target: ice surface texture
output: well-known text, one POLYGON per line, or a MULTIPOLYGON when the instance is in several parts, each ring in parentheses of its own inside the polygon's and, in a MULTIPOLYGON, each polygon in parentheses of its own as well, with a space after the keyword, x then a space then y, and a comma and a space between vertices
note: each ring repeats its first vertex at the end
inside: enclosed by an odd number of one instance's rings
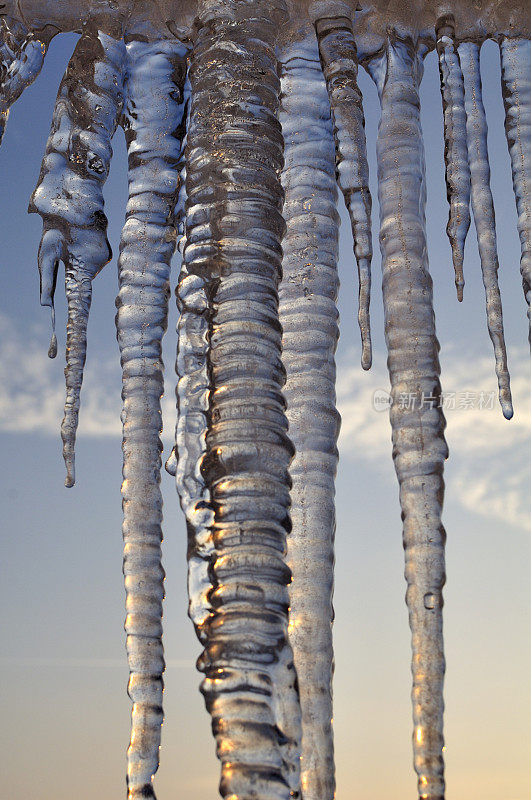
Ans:
POLYGON ((312 28, 308 26, 281 49, 281 96, 280 119, 283 128, 285 164, 281 179, 285 194, 284 213, 287 228, 283 241, 283 279, 280 286, 279 318, 283 329, 283 360, 287 375, 284 389, 290 437, 296 449, 291 466, 291 532, 288 538, 288 564, 294 576, 290 588, 290 613, 289 632, 298 678, 302 713, 301 786, 305 800, 317 800, 334 796, 332 717, 332 637, 333 537, 335 528, 334 481, 337 463, 336 441, 340 420, 335 405, 335 374, 334 353, 338 337, 338 315, 335 302, 337 292, 338 224, 334 142, 326 87, 320 67, 317 43, 312 28))
POLYGON ((162 516, 162 498, 159 485, 162 447, 159 436, 162 426, 160 402, 164 386, 160 344, 167 325, 170 265, 176 242, 174 212, 179 192, 179 170, 186 114, 184 89, 187 59, 187 47, 172 38, 146 42, 133 38, 126 44, 124 127, 128 150, 129 194, 118 263, 120 288, 117 300, 116 326, 123 373, 123 521, 127 649, 130 672, 128 692, 133 704, 127 778, 130 799, 153 797, 152 778, 158 766, 161 729, 163 684, 162 611, 164 571, 161 564, 162 516))
POLYGON ((428 268, 424 210, 425 200, 425 173, 418 90, 422 74, 422 61, 411 40, 390 36, 385 51, 369 65, 378 90, 382 109, 377 146, 385 327, 392 397, 391 420, 393 435, 393 455, 400 488, 407 587, 406 599, 412 636, 413 714, 414 727, 413 744, 419 796, 435 800, 444 798, 443 756, 443 683, 445 667, 442 634, 442 589, 445 580, 444 561, 445 532, 441 520, 444 486, 442 474, 447 448, 443 433, 445 424, 439 401, 440 395, 438 349, 432 300, 432 283, 428 268))
MULTIPOLYGON (((367 6, 341 0, 289 3, 260 0, 159 0, 150 4, 96 0, 6 0, 0 16, 0 138, 12 103, 37 76, 50 40, 58 31, 75 30, 82 33, 59 90, 39 180, 29 206, 44 218, 39 260, 42 304, 52 308, 59 265, 63 261, 68 305, 65 414, 62 429, 68 486, 74 483, 74 452, 93 278, 111 258, 102 197, 117 124, 124 129, 128 151, 129 197, 120 247, 117 328, 123 372, 123 526, 129 692, 133 705, 127 777, 128 798, 153 797, 163 715, 161 462, 162 338, 166 327, 171 259, 178 239, 182 260, 178 286, 177 421, 175 448, 166 465, 175 478, 188 529, 189 614, 204 649, 198 663, 222 768, 220 793, 231 800, 333 800, 335 789, 332 734, 334 478, 337 464, 334 353, 337 340, 338 185, 349 212, 359 276, 359 312, 363 368, 370 368, 371 213, 362 98, 357 78, 361 63, 377 84, 381 107, 377 154, 385 326, 392 399, 393 456, 400 488, 412 654, 413 751, 420 799, 444 798, 442 589, 444 584, 443 465, 447 455, 424 215, 425 181, 419 94, 424 54, 437 49, 441 79, 450 239, 458 298, 462 300, 464 247, 473 209, 502 409, 508 419, 512 411, 502 315, 479 56, 481 43, 489 37, 499 41, 506 129, 522 248, 521 271, 527 306, 531 305, 530 180, 531 97, 529 23, 525 3, 377 2, 367 6)), ((49 355, 58 351, 54 332, 49 355)))

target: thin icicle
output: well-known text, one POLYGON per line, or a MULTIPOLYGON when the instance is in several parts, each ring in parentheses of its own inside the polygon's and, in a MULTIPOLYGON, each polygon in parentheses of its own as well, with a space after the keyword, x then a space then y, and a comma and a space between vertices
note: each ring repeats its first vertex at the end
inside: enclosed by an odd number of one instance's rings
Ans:
POLYGON ((444 800, 443 723, 443 686, 445 667, 442 630, 442 590, 445 580, 445 533, 441 520, 444 487, 443 468, 447 450, 444 434, 445 420, 440 406, 439 359, 432 299, 432 281, 429 273, 425 225, 425 168, 420 113, 419 88, 422 72, 422 61, 411 40, 404 41, 391 33, 386 49, 369 63, 370 72, 377 85, 381 103, 381 117, 377 144, 385 325, 392 398, 391 417, 394 461, 400 488, 405 556, 406 598, 412 635, 413 715, 414 724, 413 745, 419 797, 423 800, 444 800))
POLYGON ((372 363, 372 352, 369 308, 370 302, 372 246, 371 219, 372 201, 368 183, 369 175, 366 149, 365 126, 362 95, 357 83, 357 52, 351 20, 344 16, 318 19, 316 25, 320 56, 332 111, 337 154, 337 171, 339 183, 350 217, 359 277, 359 301, 358 318, 362 341, 362 353, 361 362, 363 369, 368 370, 372 363))
POLYGON ((0 144, 3 137, 9 113, 9 109, 27 87, 32 84, 41 71, 49 40, 44 41, 26 28, 22 23, 8 17, 1 17, 0 22, 0 144))
POLYGON ((455 21, 453 15, 449 14, 439 19, 436 26, 440 79, 443 110, 445 150, 444 151, 447 194, 450 207, 449 218, 446 231, 451 245, 458 301, 462 302, 464 285, 463 264, 465 243, 470 224, 470 186, 471 182, 468 158, 464 88, 463 76, 455 42, 455 21))
POLYGON ((285 144, 282 183, 285 191, 284 216, 287 228, 283 241, 283 278, 279 291, 279 316, 283 331, 283 361, 287 375, 285 390, 290 437, 297 451, 290 467, 292 531, 288 537, 288 565, 291 570, 289 632, 298 679, 302 717, 301 780, 303 800, 332 800, 335 792, 334 755, 332 724, 332 683, 333 661, 332 634, 333 547, 335 527, 334 484, 338 456, 336 444, 340 418, 335 407, 335 371, 334 354, 338 336, 338 314, 335 302, 339 283, 337 272, 339 217, 336 208, 337 195, 335 153, 330 106, 319 60, 319 53, 313 28, 299 31, 281 53, 281 101, 280 116, 285 144))
MULTIPOLYGON (((41 274, 41 303, 52 306, 59 259, 65 263, 65 287, 68 309, 66 361, 66 390, 65 413, 61 428, 64 458, 67 470, 66 487, 72 487, 75 481, 75 443, 80 403, 80 394, 86 357, 88 316, 91 303, 92 281, 112 256, 106 235, 107 219, 104 213, 103 186, 108 174, 112 155, 111 142, 123 104, 123 66, 125 47, 123 43, 101 32, 86 30, 78 42, 60 86, 55 106, 52 125, 38 183, 30 202, 30 211, 39 213, 43 218, 43 231, 39 253, 39 266, 41 274)), ((58 350, 54 332, 49 354, 53 358, 58 350)))
POLYGON ((488 331, 494 348, 499 391, 499 400, 504 415, 508 420, 513 416, 513 412, 506 350, 504 336, 501 299, 498 281, 498 260, 496 240, 494 205, 490 185, 490 170, 487 145, 487 123, 482 98, 482 90, 480 70, 480 46, 474 42, 464 42, 459 45, 458 51, 464 78, 468 154, 471 174, 471 193, 472 207, 477 234, 483 281, 485 287, 488 331))
POLYGON ((127 782, 129 800, 154 797, 153 778, 158 767, 161 732, 164 659, 162 641, 162 604, 164 596, 164 571, 161 564, 162 518, 162 499, 160 489, 161 444, 159 435, 162 428, 160 403, 163 390, 162 338, 167 324, 170 266, 176 240, 173 214, 179 190, 179 162, 184 134, 185 106, 183 95, 187 49, 177 40, 160 39, 154 42, 130 41, 127 45, 124 122, 128 151, 129 196, 125 224, 121 236, 116 324, 123 372, 123 521, 127 651, 130 671, 128 693, 133 703, 130 746, 128 750, 127 782))
MULTIPOLYGON (((187 75, 184 88, 184 100, 186 107, 185 135, 183 139, 181 157, 178 165, 179 175, 179 191, 174 213, 174 222, 177 238, 177 247, 182 257, 186 240, 184 235, 185 223, 186 191, 186 171, 185 158, 187 135, 190 117, 191 97, 191 90, 189 76, 187 75)), ((170 455, 166 461, 165 468, 169 475, 176 477, 179 465, 181 474, 186 475, 188 471, 183 469, 183 464, 179 462, 177 456, 180 431, 179 425, 182 424, 179 414, 179 382, 177 382, 175 392, 177 400, 177 413, 175 435, 175 442, 170 455)), ((186 319, 187 312, 180 302, 179 293, 179 282, 175 290, 177 302, 180 313, 177 325, 178 340, 180 340, 180 330, 186 319)), ((177 358, 175 364, 175 370, 178 377, 181 373, 178 361, 179 351, 177 351, 177 358)), ((189 506, 183 504, 183 494, 178 486, 178 492, 183 510, 189 506)), ((180 280, 184 276, 181 271, 180 280)))
POLYGON ((222 3, 209 0, 201 4, 191 66, 192 108, 187 144, 187 207, 183 270, 180 281, 179 408, 177 484, 188 520, 190 613, 205 649, 198 666, 206 674, 201 687, 212 718, 222 770, 220 792, 224 797, 286 800, 299 796, 299 743, 290 737, 299 713, 293 657, 287 639, 287 623, 289 571, 284 561, 289 501, 289 463, 293 450, 289 442, 281 388, 284 379, 277 295, 283 232, 281 174, 283 142, 277 115, 279 86, 274 45, 278 30, 285 21, 285 4, 255 0, 222 3))
POLYGON ((531 347, 531 200, 530 196, 531 182, 531 41, 523 38, 501 38, 500 49, 502 76, 502 87, 505 109, 505 127, 512 167, 513 184, 516 201, 518 217, 517 225, 521 243, 521 259, 520 264, 524 293, 528 306, 529 330, 529 341, 531 347))

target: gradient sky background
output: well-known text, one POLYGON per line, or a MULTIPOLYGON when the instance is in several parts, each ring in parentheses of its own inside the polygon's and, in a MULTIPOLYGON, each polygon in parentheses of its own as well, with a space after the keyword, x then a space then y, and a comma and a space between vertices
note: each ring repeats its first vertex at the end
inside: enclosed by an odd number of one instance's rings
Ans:
MULTIPOLYGON (((116 258, 96 280, 77 454, 77 486, 66 491, 59 430, 62 416, 65 302, 58 282, 57 313, 60 354, 54 363, 48 360, 49 312, 39 307, 36 256, 42 220, 25 212, 37 179, 58 84, 77 37, 65 34, 54 40, 40 78, 13 108, 0 154, 3 191, 0 197, 0 415, 3 527, 1 570, 2 631, 0 656, 2 705, 2 798, 9 800, 112 800, 123 795, 130 704, 126 694, 127 669, 124 649, 121 521, 120 372, 115 332, 116 258)), ((531 796, 530 585, 529 445, 531 429, 526 317, 519 270, 519 246, 503 120, 497 46, 487 43, 482 55, 501 266, 500 277, 516 417, 508 423, 498 409, 449 411, 447 435, 451 453, 446 472, 447 585, 445 591, 447 785, 449 800, 526 800, 531 796)), ((372 307, 374 366, 370 373, 362 372, 355 304, 357 292, 349 226, 343 214, 340 272, 341 339, 338 351, 338 397, 343 420, 337 488, 337 533, 335 722, 338 799, 403 800, 416 796, 411 759, 410 658, 398 491, 391 456, 389 417, 372 409, 373 391, 388 388, 380 284, 377 209, 374 205, 375 250, 372 307)), ((185 529, 172 479, 164 473, 166 601, 165 605, 166 691, 161 765, 156 781, 158 797, 215 798, 219 770, 194 663, 201 650, 186 615, 185 529)), ((445 391, 495 391, 494 359, 485 321, 484 298, 473 226, 467 244, 465 300, 461 306, 456 301, 446 223, 441 104, 435 55, 429 54, 422 90, 423 116, 428 168, 428 234, 445 391)), ((115 158, 105 192, 113 250, 116 255, 126 199, 125 149, 120 130, 115 137, 115 158)), ((175 419, 173 396, 176 310, 173 302, 164 352, 168 378, 165 412, 165 454, 169 454, 175 419)), ((375 155, 378 108, 375 87, 363 73, 373 198, 377 198, 375 155)), ((179 272, 175 259, 172 288, 179 272)))

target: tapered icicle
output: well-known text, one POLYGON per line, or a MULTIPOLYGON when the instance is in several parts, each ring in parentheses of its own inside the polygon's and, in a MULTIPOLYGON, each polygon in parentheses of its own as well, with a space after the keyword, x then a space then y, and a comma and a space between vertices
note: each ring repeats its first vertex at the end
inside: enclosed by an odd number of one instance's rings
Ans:
POLYGON ((338 313, 335 303, 338 287, 337 263, 339 218, 336 208, 335 152, 329 103, 313 28, 295 36, 281 51, 281 103, 280 114, 285 146, 285 164, 281 179, 285 192, 284 217, 288 228, 283 240, 283 277, 279 292, 279 316, 283 331, 283 361, 287 375, 285 389, 289 434, 296 451, 290 467, 292 532, 288 537, 288 564, 291 570, 289 635, 298 678, 302 716, 301 781, 303 800, 333 800, 335 789, 332 723, 332 682, 333 660, 332 635, 333 544, 335 527, 334 484, 338 456, 336 444, 340 418, 335 407, 335 371, 334 354, 338 336, 338 313))
POLYGON ((372 363, 372 352, 369 309, 370 303, 372 247, 371 218, 372 201, 368 183, 369 175, 366 149, 363 98, 357 82, 358 67, 356 46, 350 19, 340 17, 317 19, 316 26, 320 56, 329 96, 333 119, 337 154, 337 171, 339 183, 350 217, 359 278, 359 301, 358 318, 362 341, 361 367, 368 370, 372 363))
POLYGON ((494 348, 496 369, 499 391, 499 400, 504 416, 509 420, 513 413, 507 358, 504 336, 501 299, 498 281, 498 260, 496 240, 494 205, 490 185, 490 170, 487 146, 487 123, 482 98, 482 90, 480 70, 480 47, 474 42, 464 42, 459 45, 458 51, 464 78, 467 139, 468 153, 471 175, 471 199, 480 257, 483 281, 485 289, 488 331, 494 348))
POLYGON ((406 598, 412 635, 413 715, 414 766, 418 776, 418 795, 424 800, 442 800, 444 796, 443 727, 443 686, 445 667, 442 630, 442 589, 445 581, 444 532, 441 515, 444 488, 443 467, 448 452, 444 436, 445 420, 440 406, 439 359, 432 300, 432 281, 429 273, 425 225, 425 167, 420 115, 419 86, 422 74, 422 62, 413 43, 390 34, 386 50, 368 64, 382 103, 377 146, 385 325, 392 399, 391 416, 394 461, 400 488, 405 556, 406 598))
POLYGON ((0 144, 3 137, 9 113, 9 109, 27 87, 32 84, 39 74, 43 64, 47 48, 47 43, 25 27, 22 23, 3 16, 0 20, 0 144))
POLYGON ((520 264, 524 293, 528 306, 529 330, 529 339, 531 347, 531 156, 531 41, 523 38, 510 38, 502 37, 500 44, 502 79, 502 87, 505 109, 505 129, 511 159, 513 183, 518 215, 517 225, 521 243, 521 259, 520 264))
MULTIPOLYGON (((101 32, 87 30, 78 42, 60 86, 55 106, 51 130, 37 187, 30 201, 30 211, 39 213, 43 218, 43 231, 39 253, 39 265, 41 273, 41 302, 52 306, 59 259, 65 263, 65 287, 68 309, 66 360, 66 391, 65 412, 62 424, 63 454, 67 470, 65 485, 70 488, 75 483, 75 443, 80 403, 80 394, 86 357, 88 316, 91 303, 92 281, 112 256, 106 235, 107 219, 104 213, 103 185, 108 175, 112 153, 111 142, 123 104, 123 67, 125 48, 123 43, 101 32)), ((54 333, 49 355, 54 356, 58 349, 54 333)))
POLYGON ((183 93, 186 70, 186 49, 179 41, 161 39, 153 43, 133 40, 127 44, 124 122, 128 151, 129 196, 125 224, 121 236, 116 324, 123 372, 123 521, 127 651, 130 673, 128 692, 133 703, 130 747, 128 751, 127 783, 129 799, 155 797, 152 781, 158 767, 161 732, 164 658, 162 643, 162 605, 164 594, 164 571, 161 564, 162 518, 162 499, 160 489, 161 444, 159 436, 162 427, 160 402, 163 391, 162 339, 167 323, 170 263, 175 247, 174 209, 179 189, 179 162, 184 134, 185 106, 183 93))
POLYGON ((221 794, 232 800, 284 800, 299 796, 299 742, 292 738, 299 712, 292 653, 287 640, 288 583, 290 576, 284 557, 289 519, 289 463, 293 450, 288 438, 281 387, 284 380, 277 296, 283 233, 281 171, 283 142, 277 116, 279 85, 274 47, 277 32, 285 21, 285 5, 261 0, 221 3, 209 0, 201 5, 190 71, 192 105, 187 144, 187 210, 183 269, 178 292, 182 315, 179 343, 179 410, 177 484, 188 523, 190 613, 205 649, 198 666, 206 674, 201 687, 210 713, 222 767, 221 794))
MULTIPOLYGON (((184 100, 186 108, 185 134, 183 139, 181 157, 178 164, 179 176, 179 191, 174 213, 174 221, 177 239, 177 247, 182 256, 185 244, 184 230, 185 226, 186 190, 186 172, 185 157, 187 137, 187 131, 189 126, 191 99, 191 89, 188 74, 184 88, 184 100)), ((192 413, 192 394, 189 402, 183 401, 183 414, 179 415, 179 381, 177 381, 175 392, 177 400, 177 413, 175 435, 175 443, 169 456, 165 463, 165 470, 176 479, 181 504, 186 517, 187 502, 184 498, 187 487, 179 483, 182 476, 186 482, 189 477, 189 470, 185 464, 186 458, 178 460, 177 454, 180 431, 188 412, 192 413), (177 479, 177 469, 181 478, 177 479)), ((179 283, 175 290, 178 308, 180 312, 177 327, 178 341, 186 335, 185 330, 189 314, 187 310, 181 303, 179 297, 179 283)), ((175 365, 175 369, 177 376, 185 372, 179 368, 179 349, 175 365)), ((201 360, 204 365, 206 362, 206 355, 201 356, 196 354, 197 364, 201 360)), ((192 458, 192 474, 198 458, 192 458)), ((182 281, 184 268, 182 265, 180 278, 182 281)), ((204 453, 204 436, 201 445, 204 453)), ((193 448, 194 441, 190 441, 190 448, 193 448)), ((190 451, 183 445, 183 450, 190 451)), ((193 498, 191 503, 193 511, 193 498)), ((202 480, 200 486, 204 486, 202 480)))
POLYGON ((450 207, 449 218, 446 231, 451 245, 458 301, 462 301, 464 284, 463 265, 465 243, 470 224, 470 170, 468 159, 464 90, 463 76, 455 41, 455 22, 452 15, 446 15, 438 20, 436 28, 441 90, 443 109, 445 151, 444 151, 447 194, 450 207))

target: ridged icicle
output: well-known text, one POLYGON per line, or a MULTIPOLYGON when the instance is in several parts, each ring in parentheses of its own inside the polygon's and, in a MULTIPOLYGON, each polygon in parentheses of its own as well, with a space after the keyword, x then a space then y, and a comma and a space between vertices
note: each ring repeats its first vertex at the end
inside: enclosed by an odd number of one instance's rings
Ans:
POLYGON ((451 245, 458 301, 462 301, 464 284, 463 266, 465 243, 470 224, 470 189, 471 181, 468 157, 463 76, 455 41, 455 22, 452 15, 446 15, 438 20, 436 28, 438 57, 443 111, 445 147, 444 151, 447 194, 450 210, 446 231, 451 245))
POLYGON ((3 137, 9 113, 9 109, 27 87, 32 84, 41 71, 47 48, 47 43, 31 32, 21 23, 8 17, 1 17, 0 22, 0 144, 3 137))
POLYGON ((274 46, 278 29, 285 23, 285 5, 261 0, 221 3, 211 0, 201 4, 190 70, 192 104, 187 143, 187 210, 183 268, 178 297, 183 314, 179 345, 179 420, 177 483, 189 525, 190 613, 205 649, 197 665, 205 674, 202 687, 222 763, 221 794, 230 799, 283 800, 299 796, 299 744, 289 734, 299 713, 293 657, 287 640, 289 570, 285 560, 290 485, 288 467, 293 450, 288 438, 281 388, 285 375, 282 365, 277 289, 281 265, 281 238, 283 233, 281 176, 283 141, 277 117, 279 84, 274 46))
POLYGON ((444 487, 443 466, 448 451, 444 437, 445 420, 440 406, 439 359, 432 300, 432 281, 429 273, 425 225, 425 166, 420 114, 419 87, 422 74, 422 62, 414 44, 391 33, 386 49, 368 64, 382 103, 377 146, 385 325, 392 399, 391 416, 394 461, 400 488, 405 556, 406 598, 412 635, 413 714, 414 726, 414 764, 418 777, 418 795, 423 800, 444 800, 443 726, 443 686, 445 667, 442 630, 442 590, 445 580, 445 533, 441 520, 444 487))
POLYGON ((184 134, 185 106, 183 95, 187 49, 177 40, 160 39, 154 42, 130 40, 127 46, 124 123, 128 152, 129 200, 120 246, 119 275, 116 322, 123 374, 123 521, 127 651, 130 673, 128 692, 133 703, 130 747, 128 751, 127 783, 129 799, 155 797, 152 781, 158 767, 161 732, 164 658, 162 643, 162 605, 164 594, 164 571, 161 564, 162 518, 162 499, 160 489, 161 444, 159 436, 162 428, 160 400, 163 393, 163 366, 161 358, 161 342, 167 323, 170 265, 176 242, 174 211, 179 189, 179 162, 184 134))
POLYGON ((337 155, 337 171, 339 183, 350 217, 359 278, 359 300, 358 317, 362 342, 361 364, 366 371, 372 363, 372 352, 369 308, 370 302, 372 246, 371 219, 372 202, 369 187, 369 175, 366 148, 363 100, 357 81, 358 66, 356 45, 350 19, 339 17, 317 19, 316 26, 321 61, 331 106, 337 155))
POLYGON ((279 316, 283 331, 283 361, 287 375, 285 389, 289 434, 296 451, 290 467, 292 531, 288 537, 288 564, 291 570, 289 635, 297 671, 302 715, 301 782, 303 800, 332 800, 335 791, 332 696, 333 649, 332 638, 333 547, 335 527, 334 486, 338 455, 336 444, 340 418, 335 406, 335 369, 334 354, 338 338, 338 314, 335 302, 339 283, 337 273, 339 216, 336 207, 335 152, 330 108, 314 31, 309 28, 282 49, 280 120, 283 128, 285 163, 281 178, 285 193, 284 213, 287 229, 283 241, 283 277, 279 292, 279 316))
MULTIPOLYGON (((186 191, 186 171, 185 158, 187 135, 189 124, 191 100, 191 90, 188 74, 184 88, 184 100, 186 108, 185 135, 183 139, 181 157, 178 164, 179 176, 179 193, 174 212, 174 221, 177 239, 177 247, 181 255, 184 251, 185 241, 184 231, 185 223, 186 191)), ((177 413, 175 435, 175 443, 164 467, 168 473, 176 478, 179 497, 188 525, 188 518, 186 514, 187 505, 182 496, 186 491, 186 487, 178 485, 181 478, 177 479, 177 470, 184 481, 188 480, 190 471, 184 464, 184 459, 178 461, 177 455, 180 432, 187 413, 179 414, 179 379, 175 391, 177 402, 177 413)), ((189 313, 179 300, 179 282, 175 290, 179 315, 177 326, 178 341, 181 341, 181 329, 185 328, 189 313)), ((179 366, 179 348, 175 364, 175 369, 177 376, 183 373, 179 366)), ((206 355, 197 353, 196 358, 197 362, 206 363, 206 355)), ((186 407, 192 413, 191 407, 192 401, 190 396, 190 401, 186 407)), ((184 268, 181 263, 180 281, 182 280, 184 268)), ((192 475, 197 460, 193 460, 192 475)), ((182 336, 186 336, 184 330, 182 336)), ((202 445, 204 448, 204 436, 202 445)), ((189 447, 193 447, 192 441, 189 447)), ((205 408, 209 407, 207 402, 205 408)))
POLYGON ((513 186, 516 200, 518 219, 517 225, 521 243, 521 259, 520 264, 524 293, 528 306, 529 328, 529 339, 531 347, 531 149, 531 41, 523 38, 510 38, 502 37, 500 44, 502 79, 502 87, 505 109, 505 127, 512 167, 513 186))
POLYGON ((494 348, 499 391, 499 400, 504 416, 509 420, 513 413, 507 358, 504 336, 501 298, 498 282, 498 260, 496 240, 494 205, 490 185, 490 170, 487 146, 487 123, 482 98, 482 90, 480 70, 480 47, 474 42, 464 42, 459 45, 458 51, 464 78, 468 153, 471 175, 471 193, 472 209, 476 228, 483 280, 485 289, 488 331, 494 348))
MULTIPOLYGON (((123 104, 123 67, 125 48, 123 43, 101 32, 86 30, 78 42, 60 86, 55 106, 52 125, 37 187, 30 201, 30 211, 39 213, 43 218, 43 231, 39 252, 39 267, 41 275, 41 304, 52 305, 59 260, 65 263, 65 289, 68 307, 66 362, 66 391, 65 412, 62 424, 63 454, 67 471, 65 486, 72 487, 75 481, 75 443, 80 403, 80 394, 86 357, 88 317, 91 303, 92 281, 111 257, 111 249, 106 235, 107 219, 104 213, 103 185, 108 175, 112 153, 111 142, 123 104)), ((50 355, 56 355, 56 342, 54 338, 50 355)))

